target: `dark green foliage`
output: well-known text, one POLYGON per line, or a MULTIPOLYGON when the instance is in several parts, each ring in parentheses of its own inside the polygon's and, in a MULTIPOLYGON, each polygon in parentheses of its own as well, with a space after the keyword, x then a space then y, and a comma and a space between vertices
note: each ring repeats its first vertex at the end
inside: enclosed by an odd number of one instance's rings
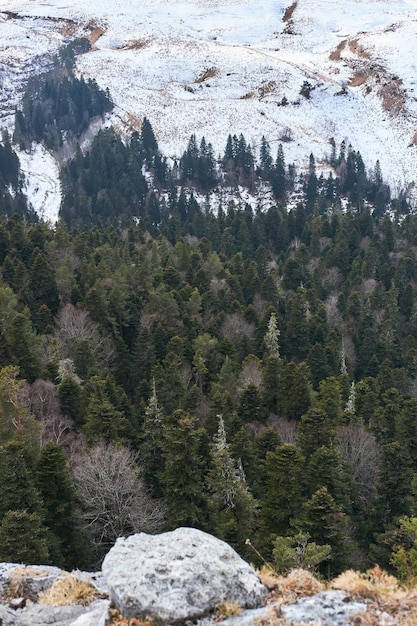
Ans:
POLYGON ((29 513, 33 513, 40 514, 42 510, 42 504, 40 495, 35 486, 32 473, 32 469, 28 464, 28 453, 23 444, 19 442, 11 441, 8 443, 0 446, 0 520, 10 511, 25 510, 29 513))
POLYGON ((306 501, 303 506, 299 516, 294 522, 294 526, 299 532, 308 533, 312 541, 320 545, 330 545, 331 549, 331 559, 327 565, 324 565, 324 570, 334 576, 349 567, 352 545, 349 537, 348 526, 348 520, 340 507, 339 508, 325 486, 314 493, 310 500, 306 501))
MULTIPOLYGON (((23 97, 22 110, 16 110, 14 141, 20 145, 21 149, 29 149, 32 141, 43 142, 49 149, 56 150, 61 147, 63 143, 62 136, 64 132, 71 136, 78 137, 87 129, 91 119, 110 110, 112 105, 107 94, 100 90, 94 79, 90 79, 86 82, 83 78, 75 78, 72 71, 74 63, 74 47, 71 52, 64 54, 49 72, 34 77, 29 80, 23 97)), ((76 49, 79 53, 84 46, 86 52, 88 43, 86 39, 86 45, 80 44, 76 49)))
POLYGON ((207 513, 207 502, 203 478, 203 460, 200 453, 202 433, 198 428, 196 419, 186 412, 178 410, 166 420, 163 430, 163 454, 165 467, 161 473, 161 481, 164 488, 165 501, 168 508, 167 517, 167 526, 172 529, 181 526, 190 526, 200 528, 207 528, 208 524, 207 513))
POLYGON ((61 447, 56 443, 48 442, 42 449, 36 461, 35 472, 35 478, 36 484, 43 501, 44 515, 44 522, 53 536, 52 546, 59 548, 55 553, 51 546, 50 552, 54 564, 68 568, 76 566, 79 555, 74 554, 74 547, 76 543, 74 515, 75 503, 75 493, 67 464, 67 459, 61 447))
POLYGON ((309 409, 312 403, 312 390, 309 378, 309 371, 304 361, 298 365, 291 360, 283 369, 279 378, 278 407, 279 414, 284 418, 288 420, 299 420, 309 409))
POLYGON ((41 519, 37 513, 30 513, 25 510, 15 510, 13 511, 8 511, 0 523, 0 559, 4 562, 14 562, 28 564, 46 564, 50 563, 45 530, 42 526, 41 519))
POLYGON ((274 452, 267 452, 263 466, 266 491, 261 501, 260 522, 261 527, 260 532, 263 546, 268 550, 272 548, 271 543, 275 536, 288 534, 290 527, 290 520, 298 515, 304 498, 303 487, 304 465, 305 458, 295 445, 285 444, 277 447, 274 452))
MULTIPOLYGON (((59 441, 77 466, 80 448, 103 440, 137 450, 141 474, 152 497, 160 497, 168 512, 167 528, 188 523, 225 537, 246 557, 244 542, 248 533, 269 556, 277 533, 290 545, 298 531, 310 534, 313 542, 332 545, 331 573, 340 570, 352 545, 347 540, 347 515, 352 515, 351 537, 359 540, 365 560, 378 552, 387 563, 388 545, 399 515, 409 514, 413 496, 411 473, 416 471, 415 378, 417 372, 416 219, 411 213, 403 221, 377 217, 390 198, 378 167, 368 176, 359 152, 331 143, 332 176, 318 176, 314 154, 304 175, 286 164, 281 145, 274 163, 268 138, 262 138, 258 164, 244 135, 228 137, 224 157, 216 161, 209 143, 193 134, 181 159, 173 164, 160 153, 150 122, 144 118, 141 131, 122 141, 113 128, 100 131, 84 155, 79 148, 62 169, 62 219, 55 229, 16 215, 21 185, 20 171, 7 133, 0 147, 0 204, 3 218, 0 228, 0 336, 1 394, 0 447, 15 439, 25 444, 27 460, 4 468, 4 504, 12 505, 7 483, 14 485, 16 507, 43 516, 51 559, 75 566, 85 534, 72 534, 73 503, 62 449, 45 440, 59 441), (254 195, 270 185, 278 206, 252 208, 237 200, 236 185, 244 186, 254 195), (210 445, 221 415, 229 439, 215 460, 210 445), (235 506, 226 506, 224 498, 227 465, 235 506), (293 188, 303 193, 295 209, 286 206, 286 196, 293 188), (33 462, 44 502, 30 484, 33 462), (383 453, 376 484, 378 453, 372 433, 383 453), (355 211, 338 210, 347 199, 355 211), (213 207, 213 197, 230 198, 213 207)), ((68 138, 89 122, 97 87, 71 77, 74 55, 83 51, 76 47, 65 52, 50 75, 36 78, 29 88, 38 91, 30 108, 27 95, 22 112, 16 112, 16 139, 23 145, 31 133, 59 149, 59 126, 66 119, 68 138)))

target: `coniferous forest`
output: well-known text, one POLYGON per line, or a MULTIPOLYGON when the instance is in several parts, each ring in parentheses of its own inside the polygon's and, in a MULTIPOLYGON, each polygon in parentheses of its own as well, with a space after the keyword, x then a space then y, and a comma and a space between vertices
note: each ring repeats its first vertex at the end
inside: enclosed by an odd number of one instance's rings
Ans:
MULTIPOLYGON (((182 158, 173 163, 161 154, 150 121, 145 118, 140 131, 122 138, 110 127, 99 132, 87 150, 76 149, 60 170, 63 194, 60 219, 54 227, 39 221, 22 193, 23 181, 11 138, 4 132, 0 155, 0 560, 95 568, 117 537, 138 531, 157 532, 186 525, 201 528, 229 542, 243 557, 257 563, 257 552, 282 573, 296 564, 319 569, 322 576, 334 575, 349 567, 366 568, 377 564, 403 578, 416 575, 417 513, 417 218, 409 209, 405 193, 393 198, 377 164, 368 171, 358 151, 330 139, 326 174, 320 174, 312 154, 306 172, 286 163, 282 144, 273 150, 264 136, 255 150, 242 136, 226 136, 224 154, 216 157, 209 142, 192 136, 182 158), (255 196, 268 188, 272 199, 268 207, 254 209, 236 198, 242 187, 255 196)), ((36 140, 57 151, 69 133, 73 142, 95 116, 102 116, 111 106, 110 95, 72 75, 72 53, 64 54, 50 73, 29 83, 22 110, 16 112, 15 142, 25 146, 36 140)))

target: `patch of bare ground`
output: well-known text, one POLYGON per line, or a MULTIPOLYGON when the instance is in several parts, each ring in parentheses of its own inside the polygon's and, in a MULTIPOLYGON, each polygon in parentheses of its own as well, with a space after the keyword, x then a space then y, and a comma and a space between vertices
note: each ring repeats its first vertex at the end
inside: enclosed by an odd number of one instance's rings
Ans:
POLYGON ((277 85, 275 81, 267 81, 269 82, 262 83, 258 90, 259 97, 260 99, 267 95, 267 94, 271 93, 276 89, 277 85))
POLYGON ((361 58, 367 59, 371 58, 370 54, 367 52, 365 48, 358 43, 358 39, 353 39, 349 41, 349 48, 352 53, 361 58))
POLYGON ((402 81, 399 79, 394 79, 388 76, 386 80, 382 85, 378 91, 378 95, 381 97, 384 110, 391 114, 395 115, 403 110, 405 102, 405 95, 402 86, 402 81))
POLYGON ((218 75, 218 69, 215 67, 210 67, 202 72, 197 78, 194 82, 197 84, 201 84, 202 83, 206 80, 214 77, 218 75))
POLYGON ((292 18, 294 12, 297 7, 298 2, 299 1, 295 0, 290 6, 286 7, 282 20, 283 22, 288 23, 292 18))
POLYGON ((349 81, 349 83, 348 83, 350 87, 356 87, 360 86, 366 82, 370 75, 371 74, 367 71, 357 71, 349 81))
POLYGON ((341 52, 345 49, 346 45, 346 40, 342 40, 338 45, 335 50, 332 51, 329 56, 329 59, 333 61, 339 61, 341 57, 341 52))
POLYGON ((282 20, 286 25, 284 29, 284 34, 294 34, 293 27, 293 14, 298 4, 298 0, 295 0, 290 6, 286 7, 282 20))
POLYGON ((105 33, 105 30, 101 28, 97 27, 95 27, 91 32, 90 37, 89 35, 89 40, 92 46, 96 43, 101 36, 105 33))
POLYGON ((60 34, 67 38, 72 38, 77 32, 79 28, 79 27, 74 21, 70 20, 69 21, 65 21, 59 29, 60 34))
POLYGON ((138 39, 127 43, 121 47, 124 50, 138 50, 143 48, 147 46, 149 42, 148 40, 144 39, 138 39))
POLYGON ((253 98, 254 96, 255 98, 255 94, 252 90, 251 92, 248 92, 241 96, 240 99, 244 100, 253 98))

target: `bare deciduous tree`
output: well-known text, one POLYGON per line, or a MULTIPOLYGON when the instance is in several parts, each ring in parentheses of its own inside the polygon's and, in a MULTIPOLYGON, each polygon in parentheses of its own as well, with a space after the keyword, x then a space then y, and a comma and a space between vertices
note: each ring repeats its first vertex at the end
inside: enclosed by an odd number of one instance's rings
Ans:
POLYGON ((28 386, 27 392, 28 402, 28 407, 31 413, 42 423, 48 416, 55 415, 60 412, 59 403, 57 396, 56 387, 51 381, 47 381, 42 379, 38 379, 33 384, 28 386))
POLYGON ((164 507, 162 503, 151 499, 144 484, 136 456, 128 449, 100 442, 82 456, 73 470, 74 481, 78 498, 81 503, 85 527, 97 558, 101 559, 118 537, 131 535, 136 532, 156 533, 161 530, 164 518, 164 507))
POLYGON ((221 330, 222 336, 228 339, 239 348, 246 343, 248 348, 251 349, 255 338, 255 328, 254 324, 247 322, 241 314, 237 312, 228 315, 222 325, 221 330))
POLYGON ((82 309, 74 307, 71 303, 67 303, 56 317, 57 335, 62 358, 74 358, 74 353, 77 343, 84 340, 88 342, 92 353, 99 363, 110 363, 113 353, 113 349, 108 339, 101 333, 99 325, 90 318, 88 312, 82 309))
POLYGON ((363 426, 357 425, 346 425, 338 428, 338 434, 337 445, 338 449, 347 463, 351 471, 353 480, 358 487, 360 500, 365 503, 370 501, 374 492, 374 488, 377 478, 377 472, 380 460, 380 452, 374 437, 363 426))

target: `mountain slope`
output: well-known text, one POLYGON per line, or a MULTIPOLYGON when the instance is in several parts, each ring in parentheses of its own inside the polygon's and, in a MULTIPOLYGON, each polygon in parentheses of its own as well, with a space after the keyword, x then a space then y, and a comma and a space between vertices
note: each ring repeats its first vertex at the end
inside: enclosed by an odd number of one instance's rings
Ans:
POLYGON ((144 115, 150 119, 163 152, 172 157, 179 157, 192 132, 212 143, 217 154, 223 151, 228 133, 243 133, 252 146, 258 146, 262 135, 266 136, 273 147, 285 140, 286 160, 306 165, 312 151, 318 160, 330 151, 328 140, 333 137, 338 145, 343 140, 360 151, 368 167, 373 167, 378 158, 384 175, 395 189, 410 188, 411 195, 417 176, 417 75, 415 60, 417 25, 417 0, 367 1, 348 0, 342 5, 335 0, 305 0, 225 1, 143 0, 139 5, 131 0, 120 0, 110 3, 55 0, 25 2, 21 0, 0 0, 0 25, 3 123, 10 123, 13 106, 18 100, 22 82, 34 66, 42 68, 66 38, 80 35, 89 36, 94 45, 91 52, 78 58, 78 72, 95 79, 103 89, 108 87, 116 107, 113 122, 126 129, 139 128, 144 115), (304 82, 309 82, 309 98, 299 94, 304 82))

